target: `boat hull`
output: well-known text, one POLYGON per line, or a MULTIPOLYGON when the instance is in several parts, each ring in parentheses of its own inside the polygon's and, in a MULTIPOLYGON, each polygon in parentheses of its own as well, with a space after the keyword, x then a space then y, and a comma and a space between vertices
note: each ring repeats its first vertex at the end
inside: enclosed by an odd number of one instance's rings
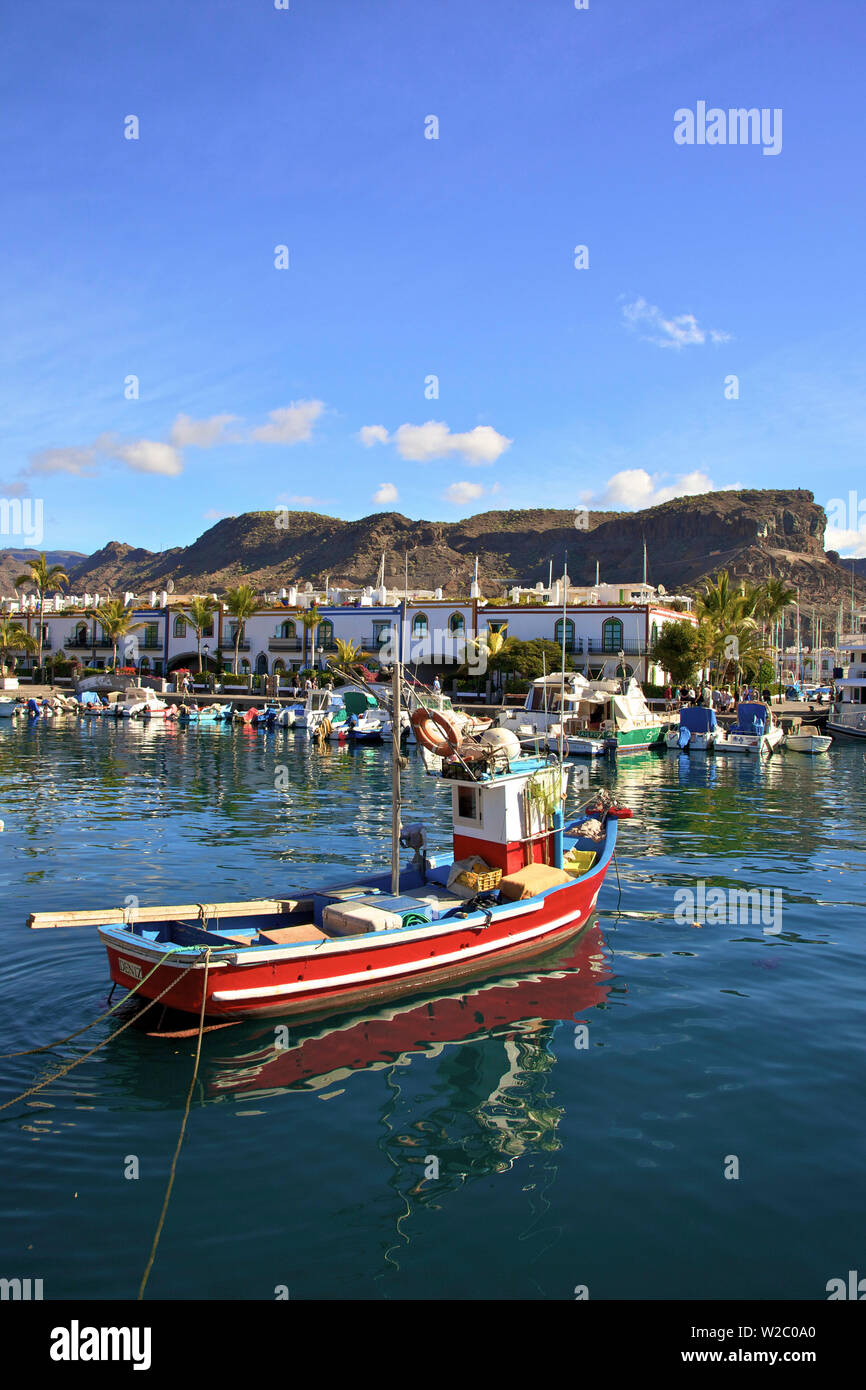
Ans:
POLYGON ((698 732, 691 733, 688 743, 682 748, 679 743, 679 731, 673 728, 666 736, 666 745, 671 751, 690 752, 709 752, 714 748, 717 736, 715 732, 702 733, 698 732))
POLYGON ((773 752, 783 741, 784 735, 781 729, 775 728, 761 735, 731 732, 725 737, 718 737, 715 744, 715 751, 720 752, 743 753, 755 753, 766 756, 773 752))
MULTIPOLYGON (((665 748, 669 723, 657 724, 629 730, 618 730, 606 737, 594 736, 566 735, 563 741, 570 756, 597 757, 609 753, 624 754, 647 751, 653 748, 665 748)), ((548 748, 553 752, 559 752, 559 736, 552 733, 547 738, 548 748)))
POLYGON ((833 741, 829 736, 817 734, 788 734, 785 747, 794 752, 814 755, 827 752, 833 741))
MULTIPOLYGON (((583 929, 594 909, 616 842, 616 821, 609 821, 603 858, 587 875, 530 899, 513 902, 486 915, 477 911, 464 918, 447 918, 431 924, 290 946, 224 948, 211 954, 207 974, 205 1012, 209 1018, 241 1018, 257 1016, 323 1017, 491 972, 498 964, 537 956, 583 929)), ((158 966, 137 993, 151 1000, 168 989, 161 1002, 176 1011, 199 1015, 205 978, 203 951, 185 949, 158 966)), ((109 925, 98 930, 107 951, 112 981, 128 988, 144 979, 166 952, 165 943, 145 940, 128 927, 109 925)))
POLYGON ((856 715, 857 723, 842 722, 831 715, 828 718, 826 727, 831 734, 838 734, 857 739, 866 739, 866 712, 856 715))

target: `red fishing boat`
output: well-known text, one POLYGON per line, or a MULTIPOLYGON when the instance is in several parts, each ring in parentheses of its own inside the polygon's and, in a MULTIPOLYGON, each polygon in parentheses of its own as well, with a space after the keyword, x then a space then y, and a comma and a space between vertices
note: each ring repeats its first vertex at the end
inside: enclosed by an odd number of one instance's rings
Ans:
MULTIPOLYGON (((202 1006, 208 1019, 234 1019, 262 1015, 316 1018, 428 990, 542 954, 582 930, 594 908, 616 845, 618 816, 626 814, 605 795, 571 824, 563 824, 569 767, 549 758, 522 756, 518 740, 507 731, 491 730, 478 739, 460 737, 444 716, 420 710, 413 717, 419 741, 436 755, 435 768, 451 795, 453 850, 445 859, 428 857, 423 826, 402 827, 395 811, 391 871, 350 877, 283 900, 138 909, 129 921, 104 913, 89 916, 107 950, 111 980, 174 1010, 199 1016, 202 1006), (415 850, 411 864, 399 864, 400 844, 415 850)), ((31 917, 31 926, 83 924, 88 914, 67 913, 62 920, 31 917)), ((399 808, 399 768, 395 757, 396 804, 399 808)))

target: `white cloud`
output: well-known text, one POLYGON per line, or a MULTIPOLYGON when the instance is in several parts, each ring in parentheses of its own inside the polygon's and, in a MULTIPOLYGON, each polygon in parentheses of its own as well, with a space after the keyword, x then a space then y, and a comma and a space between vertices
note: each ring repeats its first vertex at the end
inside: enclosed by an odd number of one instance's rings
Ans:
POLYGON ((381 425, 363 426, 359 432, 359 437, 362 443, 366 447, 371 447, 376 443, 387 443, 389 438, 388 431, 381 425))
POLYGON ((828 525, 825 534, 825 549, 838 551, 842 557, 846 558, 866 556, 866 529, 857 530, 836 528, 828 525))
POLYGON ((172 476, 176 476, 183 471, 183 463, 181 454, 174 446, 163 442, 143 439, 124 444, 119 442, 107 451, 110 456, 124 463, 134 471, 172 476))
POLYGON ((217 521, 233 515, 216 509, 211 508, 206 510, 202 515, 205 520, 217 521))
POLYGON ((706 330, 700 327, 694 315, 689 313, 667 318, 657 306, 651 305, 641 297, 631 303, 623 305, 623 316, 630 327, 640 331, 645 339, 661 347, 671 347, 678 350, 689 345, 704 345, 708 336, 713 343, 728 342, 731 334, 716 329, 706 330))
POLYGON ((181 452, 173 446, 163 442, 144 439, 123 442, 110 433, 103 433, 89 446, 77 447, 49 448, 32 455, 26 473, 33 474, 65 473, 74 476, 89 476, 98 472, 100 463, 108 458, 121 462, 134 471, 174 476, 182 472, 183 464, 181 452))
POLYGON ((590 494, 587 501, 595 509, 636 510, 654 506, 681 496, 694 496, 719 491, 737 490, 742 486, 739 482, 719 487, 704 471, 696 470, 679 476, 670 482, 663 483, 664 474, 650 474, 646 469, 625 469, 611 476, 603 492, 594 495, 590 494))
POLYGON ((450 484, 443 494, 443 499, 456 506, 463 507, 470 505, 483 495, 484 490, 482 485, 466 481, 461 481, 450 484))
POLYGON ((376 492, 373 496, 372 501, 377 505, 383 505, 397 502, 399 498, 398 490, 393 483, 382 483, 376 492))
MULTIPOLYGON (((245 441, 242 433, 228 429, 239 418, 229 413, 218 414, 199 421, 180 412, 170 428, 168 441, 144 439, 124 441, 113 433, 103 432, 90 445, 46 448, 33 454, 21 476, 60 474, 83 477, 97 474, 106 460, 118 461, 134 471, 175 477, 184 470, 183 449, 189 447, 207 449, 221 443, 237 444, 245 441)), ((261 442, 291 444, 310 438, 314 424, 324 409, 323 401, 300 401, 270 412, 268 423, 252 430, 247 437, 261 442)), ((303 503, 313 503, 315 499, 297 499, 303 503)))
POLYGON ((453 434, 444 422, 429 421, 419 426, 405 424, 400 426, 393 436, 400 456, 409 461, 425 462, 455 454, 461 455, 468 464, 475 466, 492 465, 510 445, 513 441, 489 426, 478 426, 468 432, 453 434))
POLYGON ((325 407, 322 401, 315 400, 290 403, 288 407, 279 408, 269 413, 269 423, 251 431, 251 438, 260 442, 292 445, 307 440, 311 437, 313 426, 325 407))
POLYGON ((226 427, 239 417, 229 414, 216 415, 204 420, 195 420, 185 414, 178 414, 170 432, 170 443, 177 448, 191 447, 208 448, 222 442, 227 442, 226 427))

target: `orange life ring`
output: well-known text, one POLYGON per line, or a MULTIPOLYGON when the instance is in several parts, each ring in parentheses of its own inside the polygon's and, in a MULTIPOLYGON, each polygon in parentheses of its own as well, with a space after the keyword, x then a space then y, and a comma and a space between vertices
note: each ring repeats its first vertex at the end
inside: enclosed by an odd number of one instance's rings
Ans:
POLYGON ((448 757, 460 747, 461 737, 451 720, 439 711, 419 707, 411 714, 411 723, 418 741, 428 750, 441 757, 448 757))

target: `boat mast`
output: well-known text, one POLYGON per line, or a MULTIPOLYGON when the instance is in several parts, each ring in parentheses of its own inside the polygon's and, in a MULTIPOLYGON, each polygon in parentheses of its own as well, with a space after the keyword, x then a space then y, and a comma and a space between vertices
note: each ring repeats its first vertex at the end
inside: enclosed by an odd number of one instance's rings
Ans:
POLYGON ((561 769, 564 759, 564 729, 565 707, 565 663, 568 579, 567 566, 567 552, 566 550, 564 563, 563 586, 562 652, 561 657, 561 687, 560 710, 560 744, 559 751, 560 773, 560 784, 561 782, 561 769))
POLYGON ((392 670, 392 860, 391 891, 393 896, 399 896, 401 808, 401 784, 400 769, 401 747, 401 731, 400 727, 402 666, 396 641, 394 645, 396 656, 392 670))

